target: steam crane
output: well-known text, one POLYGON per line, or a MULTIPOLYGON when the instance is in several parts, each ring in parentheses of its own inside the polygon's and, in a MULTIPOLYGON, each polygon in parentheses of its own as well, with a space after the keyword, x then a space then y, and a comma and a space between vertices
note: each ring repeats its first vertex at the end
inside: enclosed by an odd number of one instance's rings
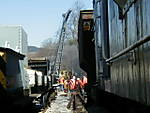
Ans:
POLYGON ((56 51, 56 55, 54 60, 54 64, 51 70, 51 74, 56 76, 56 74, 59 75, 60 71, 60 69, 62 58, 63 49, 64 45, 64 41, 66 34, 66 24, 68 19, 71 12, 71 10, 68 10, 67 13, 63 14, 63 22, 60 34, 58 44, 56 51))

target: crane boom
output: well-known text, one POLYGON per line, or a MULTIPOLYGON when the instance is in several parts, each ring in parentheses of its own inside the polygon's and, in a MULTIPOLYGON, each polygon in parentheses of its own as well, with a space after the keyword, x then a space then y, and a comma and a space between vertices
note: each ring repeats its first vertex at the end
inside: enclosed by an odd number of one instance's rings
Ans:
POLYGON ((61 64, 63 52, 64 45, 64 41, 66 34, 66 24, 68 19, 71 12, 71 10, 68 10, 67 13, 63 14, 63 22, 61 30, 59 37, 58 45, 56 51, 56 55, 54 60, 54 64, 52 68, 51 73, 56 73, 56 71, 58 75, 59 75, 61 64))

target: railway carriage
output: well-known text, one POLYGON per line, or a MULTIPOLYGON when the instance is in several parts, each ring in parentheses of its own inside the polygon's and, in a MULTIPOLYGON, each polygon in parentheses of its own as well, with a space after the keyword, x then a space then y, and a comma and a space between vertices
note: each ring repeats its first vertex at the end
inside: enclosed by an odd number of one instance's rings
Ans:
MULTIPOLYGON (((150 1, 148 0, 93 0, 93 5, 94 9, 93 14, 93 24, 91 24, 93 29, 90 29, 89 32, 93 32, 90 42, 92 43, 94 40, 93 48, 95 48, 94 52, 90 52, 90 47, 86 45, 88 43, 83 40, 90 39, 88 36, 82 35, 81 37, 80 33, 84 34, 84 31, 82 31, 84 24, 80 20, 85 21, 82 16, 85 12, 87 16, 89 11, 80 11, 79 27, 79 49, 80 67, 87 72, 91 71, 95 71, 96 75, 90 75, 89 79, 93 81, 94 85, 97 86, 96 98, 99 98, 102 93, 100 95, 99 90, 106 92, 103 94, 110 95, 121 99, 119 101, 123 99, 135 102, 146 105, 150 105, 150 70, 150 59, 149 61, 150 53, 149 49, 150 45, 149 43, 150 37, 150 1), (90 54, 85 54, 91 58, 92 62, 95 62, 95 67, 93 67, 88 61, 84 63, 84 57, 82 61, 81 59, 88 50, 90 54), (95 54, 95 59, 94 55, 91 54, 95 54), (90 65, 90 68, 87 66, 90 65)), ((95 93, 91 94, 92 97, 95 93)), ((90 92, 92 92, 92 88, 90 92)))

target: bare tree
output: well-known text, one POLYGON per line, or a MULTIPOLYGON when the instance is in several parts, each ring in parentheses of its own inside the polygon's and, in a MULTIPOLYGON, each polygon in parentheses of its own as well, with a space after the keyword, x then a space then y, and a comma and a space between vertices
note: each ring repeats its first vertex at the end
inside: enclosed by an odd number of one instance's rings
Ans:
MULTIPOLYGON (((63 56, 62 60, 61 69, 66 69, 80 74, 81 70, 79 66, 78 49, 77 45, 78 31, 78 22, 80 11, 84 6, 81 0, 77 0, 74 4, 72 8, 72 12, 67 23, 66 30, 66 36, 64 48, 63 52, 63 56)), ((44 56, 49 57, 55 57, 56 55, 57 42, 50 40, 52 39, 48 39, 44 41, 43 40, 42 49, 37 52, 35 56, 42 57, 44 56)), ((60 32, 60 28, 56 33, 56 39, 58 39, 60 32)))
POLYGON ((80 1, 82 0, 79 0, 75 1, 75 2, 72 8, 72 12, 69 19, 67 26, 67 38, 77 39, 78 29, 78 21, 80 13, 80 11, 83 7, 84 9, 84 4, 80 1))
POLYGON ((81 70, 79 66, 78 50, 78 45, 77 41, 78 35, 78 22, 80 14, 80 10, 85 7, 84 6, 82 2, 80 1, 82 0, 77 0, 74 4, 72 8, 71 7, 72 11, 72 12, 69 18, 69 20, 66 27, 67 39, 65 43, 63 55, 62 66, 62 68, 65 68, 69 70, 73 71, 80 74, 81 70))

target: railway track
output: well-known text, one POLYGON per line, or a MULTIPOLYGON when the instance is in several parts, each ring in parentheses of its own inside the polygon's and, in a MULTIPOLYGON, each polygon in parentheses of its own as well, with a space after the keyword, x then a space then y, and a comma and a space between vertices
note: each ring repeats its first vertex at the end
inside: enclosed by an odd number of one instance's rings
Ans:
POLYGON ((86 96, 82 95, 80 92, 66 93, 62 92, 58 92, 58 93, 55 100, 52 101, 50 106, 45 110, 44 110, 41 112, 38 113, 112 113, 110 112, 109 112, 106 108, 98 106, 92 105, 87 107, 86 104, 86 100, 87 100, 86 96))

